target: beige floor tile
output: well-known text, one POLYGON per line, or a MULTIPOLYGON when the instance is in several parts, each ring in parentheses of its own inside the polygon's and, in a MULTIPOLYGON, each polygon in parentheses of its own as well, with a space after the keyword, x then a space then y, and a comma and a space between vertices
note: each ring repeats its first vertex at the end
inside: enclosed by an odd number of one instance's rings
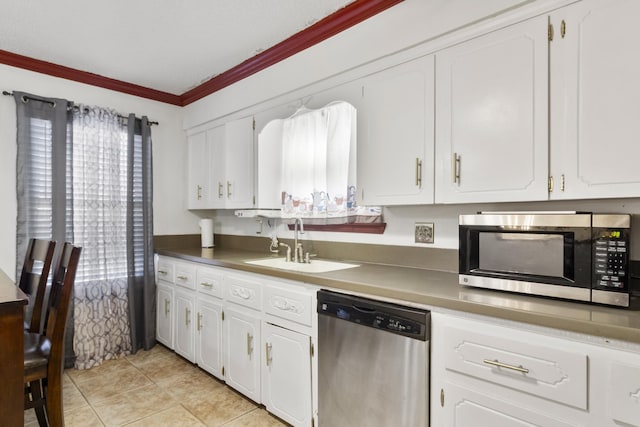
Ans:
POLYGON ((65 372, 73 382, 77 384, 86 381, 90 381, 94 378, 99 377, 109 376, 110 373, 119 371, 125 367, 130 367, 131 363, 124 357, 123 358, 104 361, 101 365, 88 369, 79 370, 74 368, 72 369, 66 369, 65 372))
POLYGON ((205 426, 201 422, 182 406, 178 405, 150 416, 139 421, 127 425, 127 427, 156 427, 160 426, 183 427, 196 427, 205 426))
POLYGON ((134 390, 115 395, 107 399, 98 402, 92 405, 101 420, 108 426, 119 426, 143 419, 154 414, 178 405, 178 403, 173 399, 158 386, 154 384, 134 390))
POLYGON ((258 408, 242 416, 235 419, 229 423, 224 425, 224 427, 286 427, 288 425, 272 415, 262 408, 258 408))
POLYGON ((90 406, 82 407, 70 410, 65 409, 65 427, 104 427, 104 424, 100 420, 97 415, 94 411, 90 406))
POLYGON ((63 376, 63 403, 64 411, 66 411, 88 406, 88 403, 82 394, 77 387, 69 377, 66 373, 63 376))
POLYGON ((90 380, 83 380, 75 383, 79 390, 89 403, 93 405, 100 401, 120 394, 127 391, 136 389, 154 384, 144 374, 127 362, 126 366, 122 364, 119 370, 111 370, 106 374, 94 377, 90 380))
POLYGON ((207 396, 193 395, 189 398, 181 402, 185 408, 208 426, 213 427, 220 426, 232 420, 256 409, 257 405, 227 387, 222 387, 207 396))
POLYGON ((167 393, 168 393, 175 399, 180 402, 187 401, 195 397, 207 397, 215 393, 220 389, 226 387, 224 383, 216 379, 204 371, 200 369, 192 371, 180 376, 173 377, 169 380, 160 382, 167 393))
POLYGON ((139 367, 140 371, 143 373, 152 381, 159 384, 164 383, 169 383, 185 375, 188 375, 200 371, 197 367, 190 362, 178 356, 174 356, 172 357, 158 357, 148 361, 140 366, 139 367))
POLYGON ((167 348, 158 344, 149 350, 140 350, 135 354, 126 356, 126 359, 136 367, 141 367, 150 362, 154 361, 155 359, 168 357, 175 358, 175 353, 167 348))

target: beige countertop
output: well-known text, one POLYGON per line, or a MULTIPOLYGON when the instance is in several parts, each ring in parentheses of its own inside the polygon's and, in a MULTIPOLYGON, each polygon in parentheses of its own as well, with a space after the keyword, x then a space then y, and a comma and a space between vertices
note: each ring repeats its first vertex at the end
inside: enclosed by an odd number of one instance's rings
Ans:
POLYGON ((268 258, 270 254, 240 250, 216 249, 210 250, 197 248, 193 249, 157 249, 158 254, 177 258, 313 284, 339 290, 398 300, 410 303, 488 316, 601 337, 610 340, 619 340, 640 344, 640 310, 608 307, 472 288, 459 285, 456 273, 376 264, 360 263, 360 267, 330 272, 310 274, 264 267, 245 263, 245 261, 268 258))

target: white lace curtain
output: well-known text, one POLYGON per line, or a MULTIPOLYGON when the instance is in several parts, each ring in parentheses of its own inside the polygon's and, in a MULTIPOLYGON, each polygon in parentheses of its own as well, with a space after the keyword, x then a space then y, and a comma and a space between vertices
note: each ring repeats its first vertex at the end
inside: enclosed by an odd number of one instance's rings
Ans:
POLYGON ((73 225, 75 244, 83 247, 83 254, 76 277, 74 300, 74 350, 76 354, 75 366, 79 369, 90 368, 103 360, 115 358, 131 351, 130 327, 128 318, 127 269, 127 121, 119 116, 116 112, 100 108, 80 105, 74 109, 73 126, 73 225))
POLYGON ((356 109, 348 103, 339 101, 330 104, 319 110, 301 110, 283 122, 282 135, 282 158, 283 212, 284 216, 341 216, 347 214, 348 206, 348 196, 356 190, 349 190, 355 183, 355 158, 354 151, 356 135, 356 109))

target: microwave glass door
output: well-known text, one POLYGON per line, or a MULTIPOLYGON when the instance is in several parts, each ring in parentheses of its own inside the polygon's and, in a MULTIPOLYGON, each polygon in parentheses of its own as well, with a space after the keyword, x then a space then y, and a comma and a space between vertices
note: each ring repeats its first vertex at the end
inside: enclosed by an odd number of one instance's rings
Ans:
POLYGON ((571 245, 565 245, 565 236, 561 234, 527 233, 509 233, 481 232, 479 236, 479 263, 478 268, 483 271, 487 271, 499 273, 511 273, 561 278, 566 276, 564 261, 566 258, 565 249, 571 245))

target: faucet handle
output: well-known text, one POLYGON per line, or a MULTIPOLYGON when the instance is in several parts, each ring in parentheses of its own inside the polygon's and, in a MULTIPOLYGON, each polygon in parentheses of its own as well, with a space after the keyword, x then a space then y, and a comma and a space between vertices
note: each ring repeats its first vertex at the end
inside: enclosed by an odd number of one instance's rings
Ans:
POLYGON ((281 242, 279 244, 280 247, 285 247, 287 248, 286 253, 286 262, 291 262, 291 248, 288 244, 281 242))

